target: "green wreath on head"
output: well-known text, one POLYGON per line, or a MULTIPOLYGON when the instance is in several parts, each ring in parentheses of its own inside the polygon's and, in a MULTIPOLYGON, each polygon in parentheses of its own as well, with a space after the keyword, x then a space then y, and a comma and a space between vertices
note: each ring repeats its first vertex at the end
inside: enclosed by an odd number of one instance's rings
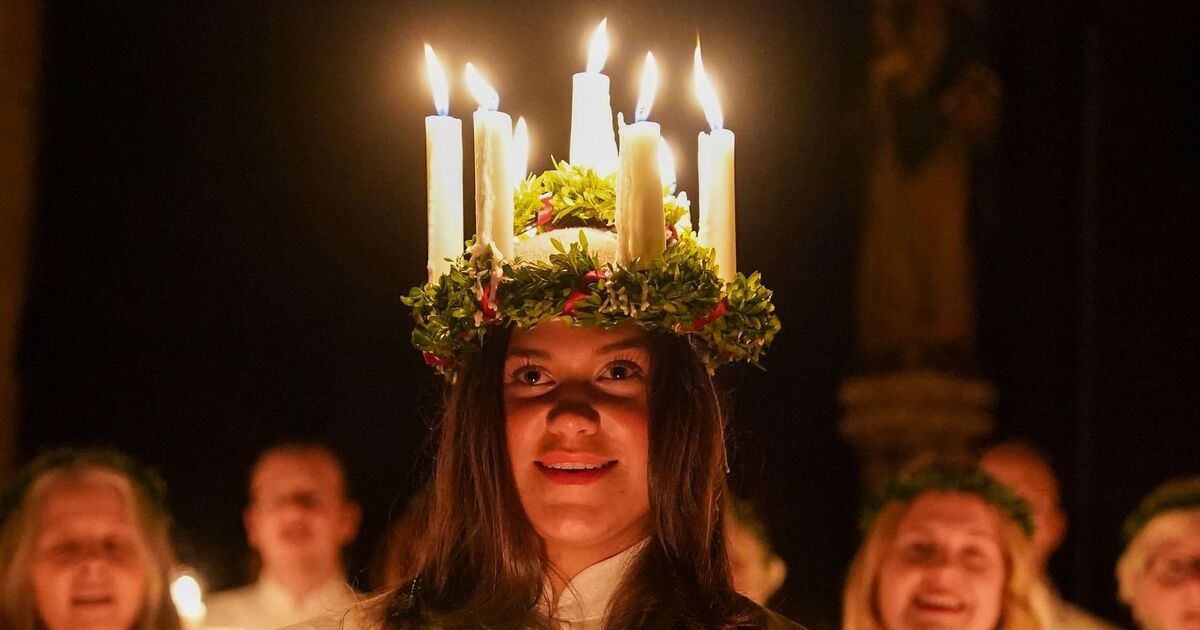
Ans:
POLYGON ((1126 544, 1132 541, 1145 525, 1154 518, 1166 512, 1178 510, 1200 509, 1200 475, 1170 480, 1156 489, 1141 502, 1136 510, 1128 516, 1123 525, 1122 532, 1126 544))
MULTIPOLYGON (((552 238, 556 251, 545 260, 497 260, 491 248, 476 247, 470 240, 447 274, 412 289, 404 299, 414 318, 413 344, 431 365, 451 376, 457 359, 478 350, 491 327, 514 325, 526 328, 559 317, 577 326, 609 328, 631 321, 647 330, 687 336, 710 370, 732 361, 758 365, 781 326, 771 301, 772 292, 763 286, 758 272, 749 276, 739 273, 727 284, 718 276, 712 250, 699 245, 684 219, 689 208, 686 196, 664 193, 665 228, 670 234, 665 251, 639 270, 638 265, 601 264, 582 233, 568 247, 552 238)), ((514 232, 519 236, 559 229, 588 228, 610 229, 614 226, 615 204, 614 176, 600 177, 591 169, 559 162, 555 168, 521 182, 514 196, 514 232)))
POLYGON ((909 503, 926 492, 957 492, 974 494, 1003 513, 1017 523, 1028 538, 1032 538, 1034 527, 1032 511, 1028 503, 1007 486, 986 473, 974 467, 945 464, 928 466, 898 475, 889 481, 882 490, 868 501, 860 519, 861 531, 868 531, 882 510, 892 501, 909 503))

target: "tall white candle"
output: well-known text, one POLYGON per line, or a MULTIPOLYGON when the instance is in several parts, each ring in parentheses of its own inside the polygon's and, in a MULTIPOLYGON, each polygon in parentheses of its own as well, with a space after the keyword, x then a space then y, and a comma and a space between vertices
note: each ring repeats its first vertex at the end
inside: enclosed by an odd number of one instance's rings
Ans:
POLYGON ((587 71, 573 75, 572 117, 570 141, 570 160, 573 165, 586 166, 594 169, 603 177, 617 170, 617 150, 613 129, 613 116, 609 91, 609 78, 601 73, 608 53, 608 45, 606 33, 606 20, 604 18, 594 33, 589 48, 587 71))
POLYGON ((643 73, 640 94, 633 124, 622 126, 620 130, 620 147, 616 205, 617 259, 621 264, 628 264, 636 258, 641 260, 640 267, 647 267, 650 260, 661 256, 665 247, 665 218, 663 206, 663 184, 659 170, 660 125, 646 120, 654 98, 657 80, 657 72, 652 54, 648 53, 643 73))
POLYGON ((451 264, 447 259, 454 259, 461 253, 463 244, 462 129, 461 120, 449 116, 449 88, 444 72, 431 47, 425 45, 426 64, 437 114, 425 118, 427 141, 427 181, 428 277, 431 282, 449 271, 451 264))
POLYGON ((699 228, 698 241, 702 246, 715 249, 715 259, 720 277, 727 282, 733 279, 737 271, 736 260, 734 133, 723 128, 723 118, 715 90, 704 71, 699 44, 695 50, 695 89, 711 129, 711 133, 700 132, 698 139, 699 211, 699 228))
POLYGON ((497 111, 499 103, 498 94, 469 62, 466 67, 467 80, 470 90, 479 103, 479 109, 474 112, 476 233, 478 244, 492 244, 504 259, 511 259, 513 254, 513 191, 513 177, 509 174, 511 159, 512 121, 508 114, 497 111))

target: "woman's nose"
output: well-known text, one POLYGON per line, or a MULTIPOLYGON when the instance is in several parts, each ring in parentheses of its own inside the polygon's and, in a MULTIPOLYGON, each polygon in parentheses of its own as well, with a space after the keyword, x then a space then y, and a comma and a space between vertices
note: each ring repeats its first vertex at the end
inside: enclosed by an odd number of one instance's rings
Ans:
POLYGON ((547 431, 561 436, 592 435, 599 429, 600 417, 591 400, 585 386, 571 385, 565 385, 558 388, 557 396, 547 415, 547 431))

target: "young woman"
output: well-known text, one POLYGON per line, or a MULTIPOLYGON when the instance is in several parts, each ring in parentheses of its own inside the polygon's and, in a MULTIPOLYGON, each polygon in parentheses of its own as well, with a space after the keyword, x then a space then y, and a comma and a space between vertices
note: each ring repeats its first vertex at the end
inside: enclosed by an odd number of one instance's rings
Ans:
POLYGON ((123 455, 105 451, 58 450, 33 461, 4 500, 3 524, 0 533, 0 627, 10 630, 132 630, 176 630, 181 626, 169 594, 168 581, 173 562, 167 531, 168 519, 159 481, 123 455))
POLYGON ((1145 499, 1139 508, 1126 522, 1125 531, 1127 545, 1118 562, 1116 570, 1121 601, 1129 606, 1138 625, 1143 628, 1157 630, 1170 630, 1194 628, 1200 623, 1200 476, 1166 482, 1145 499))
POLYGON ((851 567, 843 599, 843 630, 910 630, 918 628, 941 627, 969 630, 1041 630, 1034 603, 1039 600, 1033 578, 1029 542, 1032 526, 1027 505, 1003 485, 978 470, 958 467, 927 468, 901 476, 884 494, 869 522, 869 531, 851 567))

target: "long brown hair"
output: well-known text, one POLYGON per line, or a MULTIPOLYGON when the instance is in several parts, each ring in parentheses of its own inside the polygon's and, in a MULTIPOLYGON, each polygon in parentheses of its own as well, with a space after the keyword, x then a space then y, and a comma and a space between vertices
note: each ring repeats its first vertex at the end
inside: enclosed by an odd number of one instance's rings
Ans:
MULTIPOLYGON (((506 445, 502 379, 509 332, 503 329, 491 334, 479 353, 464 360, 449 391, 437 438, 437 453, 428 515, 412 578, 390 595, 384 628, 545 627, 550 623, 537 613, 548 565, 541 541, 523 511, 512 474, 506 445)), ((609 608, 608 628, 722 628, 753 625, 760 611, 732 589, 720 517, 726 485, 723 422, 713 382, 685 339, 664 335, 649 335, 651 362, 649 451, 650 542, 634 561, 609 608)))

